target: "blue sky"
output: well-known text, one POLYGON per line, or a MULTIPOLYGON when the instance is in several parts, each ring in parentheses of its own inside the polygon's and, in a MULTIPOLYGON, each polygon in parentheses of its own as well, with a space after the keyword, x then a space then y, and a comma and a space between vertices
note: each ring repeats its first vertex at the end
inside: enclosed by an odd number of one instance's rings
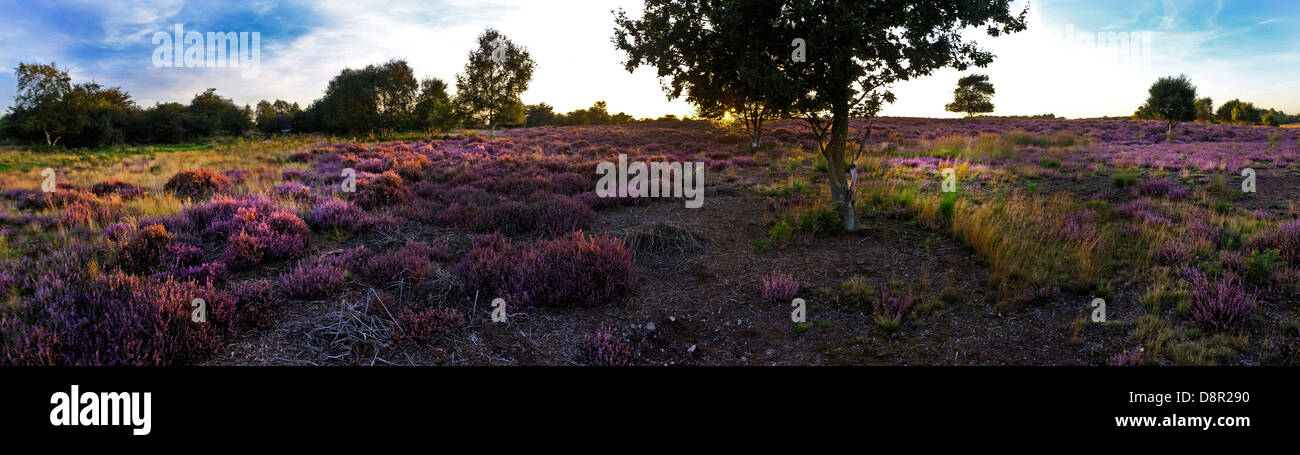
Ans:
MULTIPOLYGON (((666 100, 651 70, 627 74, 610 42, 613 8, 640 10, 635 0, 524 1, 470 0, 361 2, 355 1, 305 2, 298 1, 190 2, 181 0, 36 2, 0 0, 6 18, 0 29, 0 109, 11 105, 15 88, 12 70, 20 62, 56 62, 78 81, 92 80, 128 90, 142 106, 159 101, 185 101, 210 86, 241 104, 279 98, 306 104, 320 95, 330 78, 342 68, 406 57, 418 75, 454 80, 476 35, 490 25, 528 48, 539 65, 524 102, 547 102, 566 112, 605 99, 611 110, 642 116, 690 113, 686 103, 666 100), (259 32, 262 40, 259 72, 250 78, 231 68, 156 68, 152 63, 154 33, 171 31, 175 23, 197 32, 259 32)), ((999 56, 986 70, 999 91, 994 100, 999 114, 1054 113, 1071 117, 1130 114, 1141 101, 1149 84, 1160 75, 1186 73, 1216 104, 1235 97, 1294 113, 1300 110, 1300 2, 1136 0, 1034 0, 1026 33, 979 41, 999 56)), ((884 110, 887 115, 952 116, 942 110, 960 73, 947 70, 894 87, 900 101, 884 110)))

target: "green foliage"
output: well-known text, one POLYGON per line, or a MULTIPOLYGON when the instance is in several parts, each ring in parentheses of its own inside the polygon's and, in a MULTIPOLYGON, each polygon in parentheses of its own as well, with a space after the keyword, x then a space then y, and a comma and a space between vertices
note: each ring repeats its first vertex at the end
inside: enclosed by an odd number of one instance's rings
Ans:
POLYGON ((976 114, 993 112, 994 108, 991 98, 995 93, 995 89, 989 80, 989 76, 982 74, 973 74, 959 79, 957 87, 954 91, 954 101, 945 106, 946 110, 952 112, 965 112, 969 118, 976 114))
POLYGON ((459 120, 452 100, 447 91, 447 83, 437 78, 426 78, 420 82, 420 92, 416 100, 411 119, 411 126, 420 130, 432 132, 446 132, 459 126, 459 120))
POLYGON ((315 102, 308 108, 309 118, 300 124, 306 129, 320 128, 327 131, 353 134, 362 132, 393 131, 408 124, 416 103, 419 85, 409 65, 403 60, 391 60, 381 65, 371 65, 359 70, 346 68, 329 83, 323 97, 315 102))
POLYGON ((843 232, 843 227, 840 215, 832 207, 816 207, 805 212, 799 215, 796 223, 799 231, 815 235, 831 235, 843 232))
POLYGON ((1212 123, 1216 120, 1214 109, 1213 100, 1208 97, 1203 98, 1199 98, 1195 101, 1196 121, 1208 123, 1212 123))
POLYGON ((1146 102, 1138 111, 1144 115, 1148 115, 1152 118, 1166 122, 1168 126, 1167 137, 1171 139, 1173 127, 1177 122, 1195 120, 1197 112, 1196 107, 1196 88, 1185 75, 1162 77, 1149 87, 1149 96, 1146 102))
POLYGON ((1283 265, 1279 249, 1269 249, 1262 252, 1257 250, 1252 250, 1244 261, 1250 278, 1262 283, 1268 283, 1272 281, 1275 275, 1276 270, 1283 265))
POLYGON ((848 119, 856 117, 875 118, 883 104, 896 99, 887 88, 896 82, 930 74, 939 68, 952 67, 962 72, 971 66, 983 67, 992 62, 994 55, 968 40, 967 29, 982 29, 992 37, 1025 30, 1025 10, 1018 16, 1011 14, 1009 1, 995 0, 932 3, 921 9, 906 0, 855 2, 722 0, 714 2, 680 2, 669 0, 646 0, 642 19, 630 19, 623 10, 616 13, 615 46, 626 53, 629 71, 641 65, 655 66, 670 88, 670 97, 724 99, 714 88, 733 82, 759 90, 763 101, 781 114, 808 122, 820 153, 827 158, 831 199, 845 216, 844 229, 855 230, 858 226, 847 173, 858 152, 848 152, 848 119), (709 84, 707 80, 718 75, 722 84, 709 84), (800 47, 806 45, 806 54, 798 60, 800 47))
POLYGON ((494 128, 498 125, 517 122, 524 123, 522 106, 519 99, 520 94, 527 89, 532 77, 535 64, 527 50, 517 45, 495 29, 487 28, 477 39, 477 47, 470 52, 462 73, 456 75, 457 94, 456 100, 469 122, 494 128))
POLYGON ((294 116, 300 115, 302 111, 298 104, 277 99, 273 103, 265 100, 260 101, 255 108, 256 124, 257 129, 267 134, 273 134, 285 132, 292 129, 294 116))
POLYGON ((955 209, 955 205, 959 195, 955 192, 947 192, 942 195, 940 199, 939 211, 940 217, 946 220, 951 220, 955 209))

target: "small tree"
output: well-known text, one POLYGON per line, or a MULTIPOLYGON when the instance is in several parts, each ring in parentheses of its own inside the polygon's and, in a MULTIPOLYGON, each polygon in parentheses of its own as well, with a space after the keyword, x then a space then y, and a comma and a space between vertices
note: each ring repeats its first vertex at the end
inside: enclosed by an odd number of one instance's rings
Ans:
POLYGON ((990 64, 995 56, 967 39, 966 28, 980 28, 991 37, 1024 30, 1026 10, 1014 16, 1008 0, 970 0, 958 2, 934 2, 921 6, 907 0, 847 1, 797 0, 793 1, 757 0, 682 1, 645 0, 644 17, 635 21, 618 12, 615 44, 629 55, 627 66, 631 69, 648 60, 659 69, 660 76, 672 78, 680 67, 683 74, 693 77, 708 73, 716 55, 699 49, 713 50, 718 34, 746 36, 747 57, 736 60, 737 79, 761 90, 762 99, 779 112, 808 122, 820 154, 826 159, 831 201, 849 232, 858 228, 854 197, 857 176, 855 165, 871 132, 871 123, 884 103, 895 100, 888 88, 894 83, 932 74, 935 70, 949 66, 960 70, 990 64), (848 151, 851 117, 865 117, 868 121, 854 151, 848 151))
POLYGON ((1278 112, 1271 111, 1264 114, 1261 119, 1261 124, 1267 126, 1276 127, 1281 125, 1278 112))
POLYGON ((1193 121, 1196 117, 1196 88, 1186 76, 1181 74, 1177 76, 1162 77, 1149 88, 1149 97, 1143 107, 1147 111, 1156 119, 1167 123, 1167 140, 1172 140, 1174 127, 1177 122, 1184 121, 1193 121))
POLYGON ((1232 113, 1235 108, 1242 103, 1239 99, 1234 99, 1223 103, 1215 112, 1215 117, 1218 122, 1223 123, 1233 123, 1232 113))
POLYGON ((503 114, 510 114, 512 122, 522 115, 522 104, 517 109, 514 104, 520 104, 519 97, 528 87, 535 65, 527 50, 515 44, 498 31, 489 28, 477 38, 478 47, 470 51, 463 73, 456 75, 457 100, 464 112, 470 119, 487 125, 493 129, 503 120, 503 114))
POLYGON ((1233 122, 1244 125, 1255 125, 1260 123, 1262 115, 1262 111, 1256 107, 1253 103, 1247 102, 1237 104, 1232 108, 1231 118, 1233 122))
POLYGON ((1215 123, 1215 117, 1213 99, 1206 97, 1197 99, 1195 103, 1196 117, 1196 121, 1207 123, 1215 123))
POLYGON ((994 112, 994 105, 991 101, 991 97, 995 94, 995 90, 987 75, 979 74, 974 74, 959 79, 957 87, 954 91, 954 101, 946 105, 946 110, 952 112, 965 112, 969 118, 976 114, 994 112))
POLYGON ((429 132, 435 131, 444 132, 456 127, 457 120, 453 101, 447 91, 447 85, 443 80, 436 78, 427 78, 420 81, 421 89, 417 98, 412 117, 412 123, 414 127, 429 132))
POLYGON ((39 133, 43 135, 47 145, 56 145, 63 135, 73 132, 70 127, 73 121, 70 114, 68 95, 72 92, 71 80, 66 71, 60 69, 54 64, 32 64, 20 63, 16 69, 17 91, 13 108, 16 129, 39 133))

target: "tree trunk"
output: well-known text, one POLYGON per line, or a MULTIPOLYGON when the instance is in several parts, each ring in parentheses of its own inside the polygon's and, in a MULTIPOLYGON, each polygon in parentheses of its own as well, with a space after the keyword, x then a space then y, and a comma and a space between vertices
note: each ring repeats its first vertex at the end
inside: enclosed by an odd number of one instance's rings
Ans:
POLYGON ((1170 121, 1172 122, 1168 122, 1167 129, 1167 135, 1166 140, 1168 141, 1172 141, 1174 122, 1170 121))
POLYGON ((852 191, 849 180, 851 175, 845 159, 847 143, 849 116, 849 107, 847 101, 834 105, 832 112, 832 124, 829 139, 825 151, 828 167, 828 177, 832 203, 839 212, 842 218, 845 230, 851 232, 858 229, 856 210, 854 206, 852 191))

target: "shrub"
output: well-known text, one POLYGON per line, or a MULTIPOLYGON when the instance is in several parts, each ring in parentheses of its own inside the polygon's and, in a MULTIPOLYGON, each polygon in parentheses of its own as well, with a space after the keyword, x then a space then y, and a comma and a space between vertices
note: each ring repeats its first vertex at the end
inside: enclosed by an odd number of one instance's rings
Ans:
POLYGON ((1275 227, 1258 234, 1248 242, 1248 248, 1256 250, 1264 251, 1272 249, 1278 250, 1280 257, 1288 263, 1294 265, 1300 265, 1300 220, 1281 222, 1275 227))
POLYGON ((1140 364, 1142 360, 1142 352, 1141 348, 1133 348, 1121 351, 1110 358, 1107 363, 1110 366, 1135 366, 1140 364))
POLYGON ((242 270, 257 264, 262 261, 266 249, 266 245, 259 238, 242 231, 240 233, 230 236, 227 240, 226 246, 222 255, 223 261, 231 270, 242 270))
POLYGON ((356 192, 352 194, 354 202, 359 206, 368 210, 411 201, 412 195, 400 176, 392 171, 387 171, 381 174, 360 178, 356 181, 356 192))
POLYGON ((386 285, 399 280, 414 282, 420 282, 436 274, 439 268, 436 264, 431 261, 432 250, 426 245, 418 242, 411 241, 403 248, 398 248, 370 257, 367 261, 366 275, 377 284, 386 285))
POLYGON ((240 326, 264 329, 273 326, 276 311, 277 301, 274 294, 271 282, 265 279, 236 283, 231 286, 228 293, 235 306, 235 312, 237 321, 240 326))
POLYGON ((300 261, 296 267, 280 276, 279 283, 281 291, 286 295, 293 298, 319 298, 336 291, 343 286, 346 276, 346 271, 334 263, 317 258, 316 260, 300 261))
POLYGON ((291 213, 283 211, 272 213, 267 219, 266 223, 269 230, 260 236, 266 246, 266 252, 269 257, 279 259, 297 257, 306 246, 310 238, 310 229, 302 219, 291 213))
POLYGON ((1227 276, 1216 281, 1202 278, 1192 285, 1191 314, 1194 320, 1209 329, 1221 331, 1234 330, 1243 324, 1253 308, 1256 296, 1245 290, 1242 281, 1234 276, 1227 276))
POLYGON ((876 313, 875 318, 877 325, 883 329, 890 331, 900 329, 902 320, 905 314, 915 303, 917 299, 911 295, 895 295, 885 290, 875 306, 876 313))
POLYGON ((598 328, 594 334, 584 336, 578 347, 578 362, 585 365, 594 366, 627 366, 633 364, 634 356, 631 349, 625 344, 614 338, 609 329, 602 326, 598 328))
POLYGON ((772 272, 762 279, 762 289, 761 291, 763 298, 773 302, 779 302, 790 301, 795 296, 799 289, 800 285, 790 275, 777 272, 772 272))
POLYGON ((120 264, 125 270, 139 273, 147 270, 156 265, 162 263, 167 252, 174 242, 172 235, 161 225, 151 225, 136 230, 127 241, 121 244, 119 251, 120 264))
POLYGON ((330 198, 316 204, 307 215, 307 222, 314 227, 322 229, 345 229, 351 231, 363 229, 369 225, 369 217, 363 210, 343 200, 336 198, 330 198))
POLYGON ((167 181, 164 188, 175 193, 180 197, 203 198, 221 190, 229 183, 227 177, 207 169, 192 169, 179 172, 167 181))
POLYGON ((421 310, 414 310, 408 306, 398 311, 395 317, 396 324, 390 328, 390 338, 397 342, 409 342, 421 345, 433 344, 438 335, 463 326, 465 322, 463 314, 456 309, 431 307, 421 310))
POLYGON ((517 234, 531 231, 536 223, 538 214, 533 208, 523 203, 515 201, 506 201, 489 209, 483 228, 490 231, 497 231, 507 234, 517 234))
POLYGON ((308 201, 311 197, 311 188, 300 183, 290 181, 281 183, 276 185, 271 188, 271 194, 278 198, 297 201, 308 201))
POLYGON ((594 305, 632 289, 636 283, 636 273, 630 253, 622 239, 609 236, 587 236, 578 231, 567 237, 528 243, 509 243, 501 235, 481 236, 474 239, 473 245, 458 265, 458 272, 467 284, 495 292, 514 308, 531 304, 549 306, 585 306, 594 305))
POLYGON ((817 207, 802 213, 799 217, 797 223, 799 231, 817 235, 828 235, 840 233, 843 228, 843 224, 838 213, 833 208, 827 207, 817 207))
POLYGON ((565 235, 585 227, 594 217, 594 211, 585 203, 569 197, 557 197, 546 202, 544 207, 540 211, 536 226, 544 232, 551 235, 565 235))
POLYGON ((192 282, 163 281, 115 272, 88 278, 53 275, 46 275, 31 304, 39 308, 40 317, 28 325, 5 318, 5 334, 15 339, 5 345, 5 362, 15 364, 99 365, 169 365, 207 357, 220 348, 233 307, 226 296, 208 287, 200 287, 192 282), (196 323, 192 319, 192 300, 202 297, 206 304, 207 322, 196 323))
POLYGON ((149 191, 145 188, 137 186, 125 181, 115 179, 111 179, 106 181, 94 184, 91 188, 91 192, 98 196, 102 197, 112 194, 118 194, 123 200, 135 198, 149 191))

